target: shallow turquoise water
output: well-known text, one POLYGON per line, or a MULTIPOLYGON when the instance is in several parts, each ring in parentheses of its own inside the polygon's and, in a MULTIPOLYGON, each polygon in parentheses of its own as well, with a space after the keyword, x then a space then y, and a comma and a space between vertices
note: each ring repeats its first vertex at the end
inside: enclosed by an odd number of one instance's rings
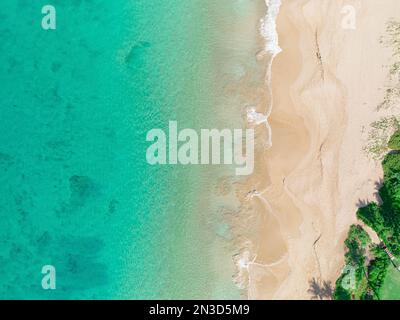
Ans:
POLYGON ((210 122, 212 78, 213 35, 209 21, 210 10, 204 1, 118 0, 109 1, 51 0, 57 11, 57 30, 45 31, 40 28, 42 1, 3 0, 0 7, 0 98, 0 298, 50 299, 71 298, 223 298, 240 297, 232 282, 229 268, 223 272, 214 265, 231 261, 229 252, 216 242, 214 230, 195 214, 200 210, 199 190, 209 189, 201 168, 153 167, 146 163, 146 132, 153 128, 166 128, 169 120, 177 120, 181 126, 199 128, 210 122), (41 267, 48 264, 54 265, 57 273, 57 290, 42 290, 41 285, 41 267))

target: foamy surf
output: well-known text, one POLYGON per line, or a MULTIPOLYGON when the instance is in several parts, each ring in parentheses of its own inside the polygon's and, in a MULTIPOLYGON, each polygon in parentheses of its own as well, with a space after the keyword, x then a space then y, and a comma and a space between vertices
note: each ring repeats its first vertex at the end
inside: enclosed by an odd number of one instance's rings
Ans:
POLYGON ((267 122, 267 116, 262 113, 257 112, 255 107, 253 106, 249 107, 248 107, 246 111, 247 111, 247 121, 252 124, 258 125, 262 123, 267 122))
POLYGON ((271 128, 268 122, 268 119, 272 111, 273 101, 271 86, 271 82, 272 64, 274 59, 282 50, 279 45, 279 39, 276 22, 281 6, 281 0, 265 0, 266 5, 267 7, 266 14, 260 21, 260 33, 265 40, 265 43, 263 53, 269 56, 266 71, 266 77, 265 77, 269 99, 267 103, 265 114, 258 113, 252 108, 247 108, 247 118, 248 122, 257 125, 263 123, 266 125, 268 138, 267 147, 269 149, 272 145, 272 133, 271 128))
MULTIPOLYGON (((265 0, 267 8, 266 14, 260 21, 260 33, 265 40, 265 44, 263 50, 263 55, 268 55, 268 59, 266 71, 265 81, 267 88, 269 98, 266 107, 265 113, 257 112, 255 106, 250 106, 246 108, 247 122, 252 125, 259 125, 265 123, 267 129, 268 139, 268 148, 272 146, 272 132, 268 119, 271 113, 273 105, 271 82, 272 64, 274 59, 282 50, 279 45, 279 40, 276 22, 281 6, 281 0, 265 0)), ((252 250, 253 245, 247 241, 243 246, 242 251, 234 258, 237 268, 237 273, 234 279, 237 286, 242 289, 247 289, 250 275, 249 272, 249 266, 257 263, 255 262, 256 258, 252 250)), ((268 265, 263 266, 268 267, 268 265)))
POLYGON ((261 19, 260 33, 264 37, 265 41, 265 49, 264 47, 265 52, 270 53, 274 57, 283 50, 279 47, 279 39, 278 34, 276 28, 276 20, 279 13, 280 8, 281 4, 281 0, 265 0, 267 8, 267 12, 264 18, 261 19))

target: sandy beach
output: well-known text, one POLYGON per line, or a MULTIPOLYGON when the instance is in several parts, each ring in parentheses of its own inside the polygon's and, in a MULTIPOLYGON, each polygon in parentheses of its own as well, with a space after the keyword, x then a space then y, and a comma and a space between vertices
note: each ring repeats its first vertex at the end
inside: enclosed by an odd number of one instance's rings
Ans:
MULTIPOLYGON (((272 131, 272 147, 265 149, 261 136, 266 133, 265 128, 258 128, 258 150, 254 175, 248 180, 242 190, 257 189, 257 193, 244 201, 244 209, 251 214, 255 226, 248 231, 248 237, 251 241, 251 262, 246 265, 248 272, 248 299, 311 299, 313 294, 309 291, 311 281, 333 287, 344 263, 344 241, 350 225, 356 222, 356 210, 360 201, 371 201, 376 199, 376 183, 382 176, 380 163, 364 150, 369 141, 371 124, 394 111, 376 109, 383 99, 383 90, 388 71, 386 67, 391 55, 390 49, 383 46, 379 40, 385 33, 386 24, 395 12, 400 11, 400 1, 394 0, 283 0, 277 22, 279 41, 282 52, 274 59, 272 67, 272 88, 273 108, 269 120, 272 131), (350 8, 354 9, 354 30, 348 21, 350 8)), ((264 113, 263 106, 259 105, 256 111, 264 113)))

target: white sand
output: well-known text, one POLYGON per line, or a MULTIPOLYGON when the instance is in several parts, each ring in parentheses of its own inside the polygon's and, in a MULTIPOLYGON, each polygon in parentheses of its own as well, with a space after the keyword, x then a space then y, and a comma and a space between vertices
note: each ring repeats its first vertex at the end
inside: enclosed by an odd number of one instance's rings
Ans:
POLYGON ((391 54, 390 49, 383 47, 378 41, 385 33, 385 24, 396 12, 400 12, 400 0, 283 0, 278 22, 279 44, 284 51, 275 58, 272 70, 273 94, 274 104, 270 120, 273 146, 269 150, 258 152, 256 173, 247 183, 249 189, 255 186, 264 193, 259 197, 254 197, 251 201, 250 209, 260 216, 256 230, 257 236, 253 237, 255 258, 254 263, 249 265, 249 299, 310 299, 309 282, 314 277, 318 282, 329 281, 334 285, 344 263, 344 240, 350 225, 356 222, 357 201, 374 201, 376 190, 375 184, 382 175, 380 163, 371 159, 363 150, 367 143, 368 131, 372 122, 381 118, 385 113, 376 109, 378 104, 383 100, 383 87, 387 78, 387 65, 391 54), (356 13, 356 30, 342 29, 342 8, 346 5, 353 5, 356 13))

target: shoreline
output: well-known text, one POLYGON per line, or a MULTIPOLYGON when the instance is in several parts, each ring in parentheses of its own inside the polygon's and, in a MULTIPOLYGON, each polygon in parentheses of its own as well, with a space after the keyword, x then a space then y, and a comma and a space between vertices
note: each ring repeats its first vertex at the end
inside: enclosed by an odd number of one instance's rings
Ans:
MULTIPOLYGON (((385 5, 369 0, 365 2, 354 1, 357 17, 357 29, 352 31, 340 28, 342 1, 335 2, 308 0, 292 2, 283 0, 277 23, 279 43, 283 50, 274 60, 272 66, 272 92, 274 103, 269 120, 272 129, 273 143, 270 149, 257 148, 255 174, 241 186, 241 193, 256 188, 259 194, 243 202, 243 209, 256 225, 250 230, 256 232, 255 236, 248 232, 251 244, 247 250, 248 262, 244 265, 248 271, 248 299, 310 299, 310 282, 314 280, 320 284, 327 283, 332 287, 343 266, 344 247, 343 242, 350 225, 356 221, 357 200, 374 200, 376 191, 375 182, 382 178, 382 172, 377 163, 369 158, 363 149, 368 142, 365 132, 373 122, 381 118, 385 113, 375 110, 384 94, 380 90, 386 79, 386 69, 382 67, 389 55, 388 49, 379 44, 379 37, 384 34, 385 24, 394 10, 399 9, 400 5, 393 0, 388 1, 385 5), (373 23, 367 18, 373 12, 379 12, 373 23)), ((265 145, 259 135, 257 145, 265 145)))

